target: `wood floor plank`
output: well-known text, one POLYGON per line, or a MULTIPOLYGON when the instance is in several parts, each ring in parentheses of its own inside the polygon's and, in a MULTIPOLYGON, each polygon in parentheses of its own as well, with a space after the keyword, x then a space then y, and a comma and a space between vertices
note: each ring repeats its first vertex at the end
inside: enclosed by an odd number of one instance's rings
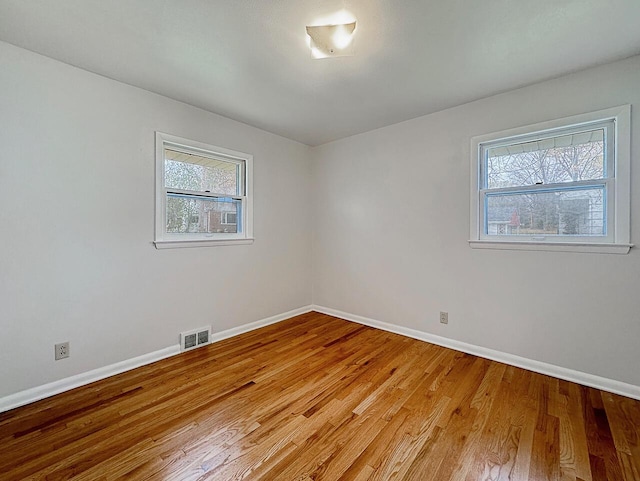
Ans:
POLYGON ((567 382, 317 313, 311 312, 0 414, 0 477, 1 481, 48 480, 101 481, 120 480, 235 480, 362 481, 366 480, 467 481, 640 481, 640 401, 567 382))

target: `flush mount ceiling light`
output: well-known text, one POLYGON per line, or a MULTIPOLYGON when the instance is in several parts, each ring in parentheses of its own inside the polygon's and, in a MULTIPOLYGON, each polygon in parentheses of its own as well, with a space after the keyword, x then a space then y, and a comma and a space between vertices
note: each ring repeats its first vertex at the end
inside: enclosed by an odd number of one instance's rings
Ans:
POLYGON ((354 55, 354 48, 353 36, 356 26, 355 20, 349 23, 343 24, 312 26, 307 26, 306 29, 308 36, 308 40, 311 51, 312 57, 316 59, 332 57, 349 56, 354 55))

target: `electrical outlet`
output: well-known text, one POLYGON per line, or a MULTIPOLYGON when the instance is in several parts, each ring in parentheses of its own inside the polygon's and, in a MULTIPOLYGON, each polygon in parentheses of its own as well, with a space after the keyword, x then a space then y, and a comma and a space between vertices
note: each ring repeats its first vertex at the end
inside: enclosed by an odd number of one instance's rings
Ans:
POLYGON ((448 324, 448 312, 441 311, 440 314, 440 323, 444 324, 448 324))
POLYGON ((63 343, 55 344, 55 360, 59 360, 61 359, 68 358, 70 354, 70 351, 69 342, 65 342, 63 343))

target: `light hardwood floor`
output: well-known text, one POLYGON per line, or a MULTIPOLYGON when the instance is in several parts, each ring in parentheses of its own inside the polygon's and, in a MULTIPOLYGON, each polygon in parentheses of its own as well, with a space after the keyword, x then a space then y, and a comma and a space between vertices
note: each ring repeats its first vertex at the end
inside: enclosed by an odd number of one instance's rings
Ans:
POLYGON ((640 480, 640 402, 316 313, 310 313, 131 371, 0 415, 0 480, 200 480, 402 480, 621 481, 640 480))

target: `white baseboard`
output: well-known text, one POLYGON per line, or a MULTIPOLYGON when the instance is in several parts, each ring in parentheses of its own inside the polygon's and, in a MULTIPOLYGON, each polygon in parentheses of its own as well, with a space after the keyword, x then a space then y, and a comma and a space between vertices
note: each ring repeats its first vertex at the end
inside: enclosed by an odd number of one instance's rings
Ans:
POLYGON ((361 324, 409 337, 441 346, 521 368, 543 374, 621 395, 635 399, 640 400, 640 386, 630 384, 554 365, 483 347, 447 338, 405 327, 380 321, 322 306, 314 305, 312 310, 322 313, 361 324))
MULTIPOLYGON (((145 365, 167 358, 180 353, 180 345, 176 344, 156 351, 66 378, 9 395, 0 398, 0 413, 21 406, 76 388, 145 365)), ((237 327, 216 333, 212 333, 211 342, 216 342, 305 313, 312 311, 312 306, 306 306, 237 327)))
POLYGON ((217 342, 232 337, 266 326, 303 314, 313 311, 311 304, 286 312, 234 328, 229 329, 218 333, 212 333, 211 338, 212 343, 217 342))
POLYGON ((0 398, 0 412, 2 412, 46 398, 120 373, 175 355, 180 353, 180 346, 177 344, 172 346, 136 357, 69 377, 56 381, 22 391, 0 398))
MULTIPOLYGON (((408 328, 321 306, 310 305, 267 318, 213 334, 211 338, 212 342, 216 342, 288 319, 311 311, 315 311, 434 344, 551 376, 640 400, 640 387, 630 384, 522 357, 408 328)), ((39 386, 0 398, 0 413, 24 405, 145 365, 155 362, 180 353, 180 345, 176 344, 157 351, 39 386)))

